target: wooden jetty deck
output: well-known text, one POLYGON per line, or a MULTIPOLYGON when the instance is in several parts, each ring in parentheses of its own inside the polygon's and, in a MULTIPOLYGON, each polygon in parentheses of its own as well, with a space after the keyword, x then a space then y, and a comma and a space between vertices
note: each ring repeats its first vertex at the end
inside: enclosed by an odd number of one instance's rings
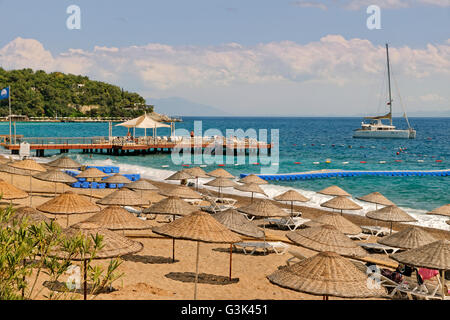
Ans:
POLYGON ((17 139, 16 143, 10 143, 5 140, 1 141, 0 145, 14 154, 19 154, 21 142, 27 142, 30 146, 30 151, 35 151, 37 157, 43 157, 45 154, 45 150, 58 150, 62 153, 67 153, 71 150, 79 150, 85 153, 102 153, 116 155, 142 154, 165 153, 170 153, 175 149, 180 149, 181 152, 193 152, 201 148, 202 150, 209 149, 213 152, 221 147, 224 155, 231 149, 235 155, 243 153, 246 154, 258 154, 262 151, 269 156, 271 152, 272 145, 266 143, 249 141, 248 139, 235 143, 231 143, 226 141, 208 140, 196 141, 193 138, 181 141, 171 141, 163 139, 159 136, 156 140, 152 137, 142 137, 134 139, 130 141, 124 138, 94 137, 75 137, 65 138, 55 137, 33 138, 22 138, 17 139))

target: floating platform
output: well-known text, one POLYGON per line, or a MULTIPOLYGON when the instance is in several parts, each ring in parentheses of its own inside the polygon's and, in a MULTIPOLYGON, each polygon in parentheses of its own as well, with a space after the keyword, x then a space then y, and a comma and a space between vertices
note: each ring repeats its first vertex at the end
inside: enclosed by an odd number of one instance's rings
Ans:
MULTIPOLYGON (((424 171, 414 170, 390 171, 367 171, 335 170, 319 171, 298 173, 278 174, 262 174, 256 175, 265 180, 271 181, 272 180, 279 181, 300 180, 319 179, 323 178, 344 177, 371 176, 393 176, 397 177, 402 176, 450 176, 450 169, 446 169, 442 170, 428 170, 424 171)), ((240 177, 243 178, 250 174, 240 174, 240 177)))

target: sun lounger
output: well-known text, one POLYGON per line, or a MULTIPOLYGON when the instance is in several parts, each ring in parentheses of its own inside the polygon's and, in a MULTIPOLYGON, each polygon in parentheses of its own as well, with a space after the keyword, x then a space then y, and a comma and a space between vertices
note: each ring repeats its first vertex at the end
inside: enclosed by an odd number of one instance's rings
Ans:
POLYGON ((296 217, 290 217, 286 218, 270 218, 266 220, 268 220, 270 224, 275 225, 280 228, 285 229, 283 228, 288 228, 289 230, 294 231, 305 223, 311 220, 309 219, 302 218, 296 217))
POLYGON ((389 255, 391 253, 396 253, 401 248, 392 247, 377 243, 369 243, 364 242, 362 243, 358 243, 358 245, 368 250, 372 250, 385 253, 387 255, 389 255), (388 252, 389 250, 390 252, 390 253, 388 252))
MULTIPOLYGON (((361 226, 361 228, 365 233, 369 233, 375 236, 382 236, 389 235, 390 233, 390 229, 385 227, 377 226, 361 226)), ((392 233, 394 233, 397 231, 392 230, 392 233)))
POLYGON ((237 200, 232 198, 228 198, 224 197, 220 198, 215 196, 210 192, 207 190, 205 190, 203 195, 204 195, 205 198, 209 198, 218 203, 221 203, 227 205, 233 206, 236 204, 237 200))
POLYGON ((297 250, 299 249, 295 249, 294 247, 289 247, 287 251, 288 253, 292 255, 293 256, 286 261, 286 265, 289 266, 293 264, 297 263, 307 258, 297 250))
POLYGON ((449 300, 450 298, 449 296, 442 297, 442 284, 438 275, 436 278, 425 280, 421 286, 413 276, 411 277, 405 277, 402 283, 396 285, 392 291, 389 295, 392 299, 396 294, 405 294, 411 301, 415 297, 419 299, 429 300, 432 299, 438 299, 449 300))
POLYGON ((216 213, 225 211, 229 209, 234 209, 235 207, 231 205, 221 204, 218 203, 209 197, 205 197, 205 200, 209 202, 211 204, 208 206, 200 206, 200 209, 207 212, 215 214, 216 213))
POLYGON ((371 235, 363 233, 358 233, 360 234, 352 235, 347 235, 350 239, 354 240, 358 240, 362 241, 363 240, 367 240, 371 235))
POLYGON ((261 249, 265 252, 266 251, 274 251, 275 253, 280 255, 286 253, 287 249, 291 246, 282 242, 268 242, 256 241, 254 242, 244 242, 234 243, 233 246, 234 248, 241 247, 243 250, 244 254, 248 254, 253 255, 256 251, 257 249, 261 249), (246 250, 251 249, 250 253, 246 250))

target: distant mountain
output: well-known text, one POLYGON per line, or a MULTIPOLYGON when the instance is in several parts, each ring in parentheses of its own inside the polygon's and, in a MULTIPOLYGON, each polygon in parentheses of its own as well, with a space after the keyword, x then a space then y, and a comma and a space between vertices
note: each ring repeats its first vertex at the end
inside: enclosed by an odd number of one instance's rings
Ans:
POLYGON ((171 97, 158 99, 153 98, 151 99, 147 99, 147 103, 154 105, 154 110, 159 113, 165 114, 171 116, 231 116, 232 114, 226 112, 216 107, 201 104, 197 103, 178 97, 171 97))

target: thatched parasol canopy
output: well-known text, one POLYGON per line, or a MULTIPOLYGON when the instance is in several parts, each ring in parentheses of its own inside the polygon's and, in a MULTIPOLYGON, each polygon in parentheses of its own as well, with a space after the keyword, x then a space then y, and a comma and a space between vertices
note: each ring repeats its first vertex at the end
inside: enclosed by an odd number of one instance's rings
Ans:
POLYGON ((154 204, 150 207, 145 209, 142 213, 151 214, 171 214, 176 215, 185 216, 190 214, 198 209, 180 198, 171 196, 160 201, 154 204))
POLYGON ((342 196, 346 197, 351 195, 341 188, 337 186, 334 185, 317 192, 318 193, 326 195, 335 196, 342 196))
POLYGON ((412 249, 420 247, 436 241, 438 240, 422 228, 414 226, 382 238, 377 241, 378 243, 389 246, 405 249, 412 249))
POLYGON ((343 210, 359 210, 363 208, 351 200, 344 196, 337 196, 321 204, 320 205, 320 206, 334 209, 343 210))
POLYGON ((391 258, 401 263, 418 267, 441 270, 450 270, 450 240, 439 240, 417 248, 408 250, 403 252, 390 255, 391 258))
POLYGON ((64 156, 65 157, 61 157, 46 164, 49 165, 47 166, 63 169, 79 169, 81 166, 81 164, 72 159, 68 157, 64 156))
POLYGON ((354 235, 359 234, 363 231, 361 228, 342 216, 338 214, 332 213, 324 214, 313 220, 306 222, 305 225, 309 227, 315 227, 323 225, 331 225, 341 232, 347 235, 354 235))
POLYGON ((240 191, 247 192, 262 194, 266 196, 268 195, 264 192, 264 191, 258 184, 252 183, 245 183, 247 184, 239 185, 238 185, 234 187, 235 189, 240 191))
POLYGON ((109 175, 103 172, 96 168, 92 167, 93 168, 89 168, 84 171, 82 171, 78 176, 77 174, 76 178, 91 178, 96 179, 108 177, 109 175))
POLYGON ((264 238, 264 231, 257 227, 244 216, 234 209, 230 209, 225 211, 217 213, 212 215, 216 220, 232 231, 246 236, 257 238, 264 238))
POLYGON ((50 223, 52 219, 50 219, 36 209, 29 207, 21 207, 16 210, 15 211, 12 216, 11 221, 15 221, 20 222, 25 220, 32 224, 38 224, 42 222, 45 222, 50 223))
POLYGON ((182 199, 201 199, 202 197, 203 196, 188 187, 183 185, 176 185, 178 186, 174 186, 166 187, 163 191, 162 189, 160 193, 165 196, 173 196, 178 197, 182 199))
POLYGON ((282 201, 299 202, 308 202, 310 199, 307 198, 298 192, 294 190, 289 190, 285 192, 284 193, 277 196, 274 199, 278 201, 282 201))
POLYGON ((227 171, 222 168, 218 168, 218 169, 212 171, 208 173, 207 172, 208 176, 217 178, 221 177, 222 178, 226 178, 231 179, 235 177, 227 171))
POLYGON ((210 178, 210 177, 202 168, 198 167, 190 167, 192 168, 188 168, 181 170, 184 172, 188 174, 193 177, 198 178, 210 178))
POLYGON ((446 204, 446 205, 439 207, 429 212, 426 213, 428 214, 441 215, 446 216, 450 216, 450 204, 446 204))
POLYGON ((25 170, 35 172, 46 172, 47 170, 41 165, 35 161, 30 159, 26 159, 26 160, 17 161, 9 164, 13 168, 25 170))
POLYGON ((130 180, 126 177, 118 173, 115 174, 101 181, 105 183, 116 184, 127 184, 131 183, 131 180, 130 180))
POLYGON ((229 187, 237 187, 238 185, 238 184, 228 178, 218 177, 211 181, 210 181, 204 185, 210 186, 222 188, 229 187))
POLYGON ((335 252, 341 255, 350 256, 367 256, 367 252, 335 227, 330 225, 322 225, 324 226, 314 227, 293 231, 286 234, 287 237, 296 244, 309 249, 321 252, 322 251, 330 251, 335 252))
POLYGON ((359 200, 361 200, 366 202, 378 204, 386 206, 393 205, 394 205, 394 203, 385 197, 385 196, 378 192, 374 192, 367 195, 360 197, 356 198, 359 200))
POLYGON ((418 221, 412 217, 403 210, 398 207, 394 205, 390 206, 384 207, 383 208, 373 211, 366 213, 366 217, 370 218, 371 219, 389 222, 413 222, 418 221))
POLYGON ((183 171, 177 171, 177 172, 165 179, 166 180, 184 180, 196 178, 191 175, 183 171))
POLYGON ((44 203, 36 208, 40 211, 57 215, 83 214, 88 213, 98 212, 101 208, 91 202, 85 197, 81 195, 76 194, 70 191, 68 191, 44 203))
POLYGON ((267 184, 269 183, 265 180, 254 174, 251 174, 247 176, 239 180, 241 181, 238 181, 246 184, 253 183, 258 185, 267 184))
POLYGON ((84 221, 83 222, 93 223, 99 226, 99 227, 111 230, 136 230, 151 229, 151 225, 148 224, 131 213, 119 206, 109 206, 84 221))
MULTIPOLYGON (((143 247, 142 243, 134 241, 122 236, 117 233, 104 228, 99 227, 97 224, 85 222, 81 222, 72 226, 69 228, 64 230, 64 234, 68 237, 73 237, 80 234, 84 236, 92 242, 92 237, 98 235, 103 237, 103 242, 102 240, 103 247, 96 252, 94 259, 106 259, 118 257, 139 252, 143 247)), ((76 256, 71 259, 74 260, 81 260, 90 259, 90 256, 80 257, 82 256, 76 256)), ((54 255, 61 258, 65 258, 66 254, 62 251, 58 251, 54 255)))
POLYGON ((280 286, 294 290, 315 295, 343 297, 344 298, 359 298, 380 297, 386 295, 385 287, 373 288, 368 287, 367 275, 354 266, 349 260, 333 252, 322 252, 310 258, 301 261, 293 265, 278 270, 267 277, 271 282, 280 286))
POLYGON ((135 181, 128 184, 127 185, 126 187, 130 189, 137 190, 157 190, 159 189, 148 181, 144 179, 140 179, 140 180, 135 181))
POLYGON ((6 200, 10 200, 27 198, 29 193, 25 193, 27 192, 21 190, 13 185, 1 179, 0 180, 0 193, 1 199, 6 200))
POLYGON ((125 187, 113 192, 105 197, 101 199, 96 202, 97 204, 108 205, 131 206, 137 206, 148 205, 150 201, 142 199, 140 195, 136 192, 125 187))
POLYGON ((13 162, 8 162, 8 163, 0 165, 0 171, 3 172, 11 174, 25 175, 26 176, 30 174, 30 172, 26 170, 18 169, 15 168, 10 166, 13 162))
POLYGON ((244 213, 257 217, 263 218, 278 217, 286 217, 290 215, 279 207, 274 204, 269 200, 265 199, 258 199, 251 204, 247 206, 243 207, 239 207, 237 210, 244 213))
POLYGON ((201 211, 196 211, 189 215, 183 217, 165 225, 153 228, 153 232, 159 234, 178 239, 192 240, 210 243, 235 243, 243 240, 220 223, 209 214, 201 211))
POLYGON ((69 175, 62 171, 57 169, 53 169, 49 171, 37 174, 33 177, 39 180, 47 181, 51 182, 68 183, 74 183, 78 181, 78 180, 69 175))

